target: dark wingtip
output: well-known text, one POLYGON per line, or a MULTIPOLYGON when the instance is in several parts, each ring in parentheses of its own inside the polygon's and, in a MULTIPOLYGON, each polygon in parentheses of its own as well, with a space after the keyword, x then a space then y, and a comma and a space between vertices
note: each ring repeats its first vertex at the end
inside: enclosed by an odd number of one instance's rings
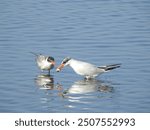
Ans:
POLYGON ((101 66, 97 68, 104 69, 106 71, 112 70, 117 68, 121 67, 121 63, 117 64, 114 64, 105 66, 101 66))
POLYGON ((121 67, 121 63, 117 64, 114 64, 106 66, 105 71, 111 70, 121 67))
POLYGON ((36 56, 37 56, 39 55, 33 52, 28 52, 36 56))

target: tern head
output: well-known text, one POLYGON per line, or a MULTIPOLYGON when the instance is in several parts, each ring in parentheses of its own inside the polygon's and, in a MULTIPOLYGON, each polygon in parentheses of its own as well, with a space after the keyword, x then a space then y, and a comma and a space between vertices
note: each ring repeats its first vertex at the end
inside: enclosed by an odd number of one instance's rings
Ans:
POLYGON ((63 67, 69 65, 69 61, 72 59, 69 57, 67 57, 64 59, 63 60, 59 66, 57 67, 56 71, 59 72, 61 71, 63 67))
POLYGON ((55 59, 53 57, 49 56, 47 59, 47 61, 53 65, 54 67, 55 63, 55 59))

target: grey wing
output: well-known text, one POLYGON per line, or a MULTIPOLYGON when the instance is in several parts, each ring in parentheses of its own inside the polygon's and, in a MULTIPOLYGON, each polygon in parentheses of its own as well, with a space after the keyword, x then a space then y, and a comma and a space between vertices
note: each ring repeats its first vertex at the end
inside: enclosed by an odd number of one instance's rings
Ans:
POLYGON ((44 62, 46 59, 46 57, 42 55, 38 55, 40 56, 37 56, 36 60, 38 65, 41 66, 44 62))
POLYGON ((122 65, 120 64, 111 64, 113 65, 100 66, 97 68, 107 71, 112 70, 120 67, 122 65))
POLYGON ((37 62, 44 62, 42 61, 46 60, 46 57, 42 55, 38 55, 40 56, 37 56, 37 62))

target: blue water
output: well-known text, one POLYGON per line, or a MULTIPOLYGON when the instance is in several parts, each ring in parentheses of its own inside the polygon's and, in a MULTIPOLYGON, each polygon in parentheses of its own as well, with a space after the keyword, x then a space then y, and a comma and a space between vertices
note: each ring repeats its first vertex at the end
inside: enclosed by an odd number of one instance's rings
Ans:
POLYGON ((150 0, 63 0, 26 0, 22 1, 18 0, 1 0, 0 3, 0 84, 0 112, 71 112, 150 112, 150 39, 150 0), (66 66, 61 73, 57 73, 54 68, 51 72, 51 76, 47 76, 47 72, 42 73, 37 67, 35 61, 35 57, 28 52, 35 52, 53 56, 56 61, 56 67, 60 64, 63 59, 67 56, 92 63, 98 66, 107 64, 118 63, 122 63, 122 67, 104 74, 91 81, 86 81, 80 76, 74 73, 72 69, 66 66))

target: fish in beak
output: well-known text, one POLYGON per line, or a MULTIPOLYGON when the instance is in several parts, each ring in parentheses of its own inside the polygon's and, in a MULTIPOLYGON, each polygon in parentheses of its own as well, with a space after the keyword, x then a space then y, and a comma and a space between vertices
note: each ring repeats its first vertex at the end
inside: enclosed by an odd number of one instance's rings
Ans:
POLYGON ((62 64, 59 65, 56 70, 58 72, 60 72, 64 66, 63 62, 62 64))

